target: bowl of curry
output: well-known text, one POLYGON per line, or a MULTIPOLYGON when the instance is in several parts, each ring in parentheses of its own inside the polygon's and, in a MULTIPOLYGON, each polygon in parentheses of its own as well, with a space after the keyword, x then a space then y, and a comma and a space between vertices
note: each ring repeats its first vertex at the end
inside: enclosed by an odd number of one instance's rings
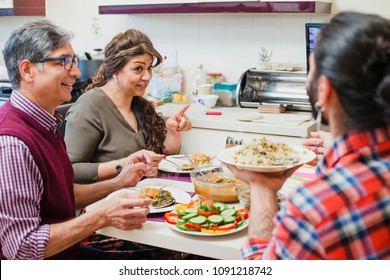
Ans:
POLYGON ((222 166, 208 166, 206 167, 201 167, 196 170, 193 170, 190 174, 191 179, 194 186, 195 192, 200 198, 204 198, 211 199, 215 201, 226 202, 238 202, 238 188, 242 188, 246 186, 249 188, 249 185, 245 182, 224 171, 222 166))

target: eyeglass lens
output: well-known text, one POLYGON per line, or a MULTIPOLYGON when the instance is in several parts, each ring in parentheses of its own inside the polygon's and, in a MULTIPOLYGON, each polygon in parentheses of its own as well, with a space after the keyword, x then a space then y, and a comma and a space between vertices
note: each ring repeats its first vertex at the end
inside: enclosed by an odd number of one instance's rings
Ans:
POLYGON ((64 66, 65 70, 71 70, 74 63, 75 64, 76 64, 77 67, 79 63, 79 61, 78 57, 73 57, 75 58, 69 57, 65 57, 64 60, 64 66))

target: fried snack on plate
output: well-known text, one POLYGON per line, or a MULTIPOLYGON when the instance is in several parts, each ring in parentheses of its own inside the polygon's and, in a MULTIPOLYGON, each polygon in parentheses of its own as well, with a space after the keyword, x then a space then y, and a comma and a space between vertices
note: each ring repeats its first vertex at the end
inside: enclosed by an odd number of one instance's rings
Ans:
POLYGON ((142 188, 142 189, 138 191, 139 196, 143 198, 149 198, 153 199, 152 206, 157 207, 162 207, 162 206, 171 204, 174 199, 174 198, 170 192, 166 190, 159 189, 153 188, 142 188))
POLYGON ((196 153, 191 156, 191 157, 194 162, 197 166, 200 166, 211 165, 211 157, 202 153, 196 153))

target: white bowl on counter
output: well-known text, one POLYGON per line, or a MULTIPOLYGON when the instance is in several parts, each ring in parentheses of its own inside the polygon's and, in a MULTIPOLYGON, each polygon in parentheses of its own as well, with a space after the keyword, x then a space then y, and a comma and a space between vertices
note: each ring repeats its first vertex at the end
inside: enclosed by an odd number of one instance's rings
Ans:
POLYGON ((218 98, 218 96, 216 95, 199 95, 195 97, 195 102, 199 105, 204 106, 207 108, 212 108, 216 105, 218 98))

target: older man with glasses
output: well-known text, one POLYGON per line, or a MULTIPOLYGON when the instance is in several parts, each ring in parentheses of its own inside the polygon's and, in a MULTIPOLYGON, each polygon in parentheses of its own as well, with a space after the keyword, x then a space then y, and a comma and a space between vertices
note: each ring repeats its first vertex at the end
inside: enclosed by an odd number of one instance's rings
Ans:
POLYGON ((151 157, 142 151, 134 154, 133 164, 126 165, 118 176, 112 179, 89 185, 72 184, 74 176, 71 163, 68 157, 63 139, 58 129, 62 122, 62 117, 56 110, 57 106, 71 99, 72 86, 80 75, 77 58, 70 43, 71 35, 48 21, 42 20, 28 23, 14 31, 7 40, 3 53, 9 77, 13 90, 10 100, 3 105, 0 110, 0 259, 113 259, 110 254, 95 249, 80 247, 77 243, 102 227, 111 226, 128 230, 140 228, 145 221, 149 210, 150 199, 141 199, 124 193, 108 201, 94 211, 75 217, 75 209, 80 209, 91 203, 103 198, 113 191, 126 187, 133 186, 144 176, 151 172, 151 157))

